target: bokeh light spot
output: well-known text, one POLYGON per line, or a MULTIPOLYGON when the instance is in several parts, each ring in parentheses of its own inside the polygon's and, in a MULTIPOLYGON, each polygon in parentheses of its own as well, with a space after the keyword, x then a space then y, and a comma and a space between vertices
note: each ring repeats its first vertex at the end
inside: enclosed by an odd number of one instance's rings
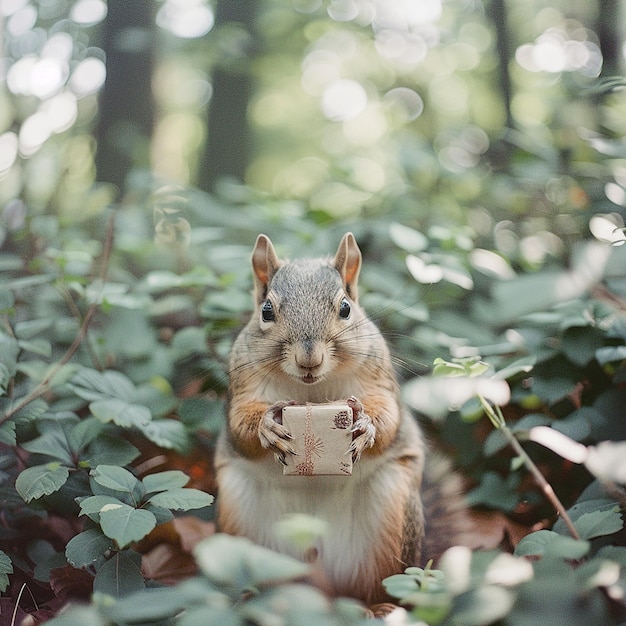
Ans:
POLYGON ((58 91, 65 82, 64 69, 59 61, 53 58, 41 58, 32 68, 30 78, 31 87, 30 92, 34 95, 42 99, 49 97, 58 91))
POLYGON ((106 75, 106 69, 105 65, 101 60, 94 57, 88 57, 80 62, 73 70, 69 83, 70 87, 77 97, 82 97, 98 91, 105 81, 106 75))
POLYGON ((70 19, 79 24, 86 26, 92 26, 102 21, 107 15, 107 4, 101 0, 79 0, 72 8, 70 12, 70 19))
POLYGON ((21 35, 27 32, 33 28, 37 20, 37 10, 31 4, 20 9, 13 13, 6 23, 6 27, 7 31, 11 36, 16 37, 21 35))
POLYGON ((322 111, 327 118, 333 121, 344 121, 353 119, 360 115, 366 108, 368 99, 367 94, 363 86, 355 80, 345 79, 338 79, 330 84, 324 91, 321 102, 322 111))
POLYGON ((58 133, 62 132, 70 128, 76 120, 77 114, 77 106, 75 94, 68 92, 64 92, 49 99, 42 104, 41 110, 46 115, 51 132, 58 133))
POLYGON ((13 132, 6 132, 0 136, 0 174, 11 168, 17 157, 18 149, 18 136, 13 132))
POLYGON ((424 102, 418 93, 411 89, 403 87, 400 87, 389 90, 385 95, 383 100, 385 105, 402 121, 407 122, 411 121, 419 117, 422 113, 424 109, 424 102))
POLYGON ((214 24, 214 16, 211 8, 202 0, 167 0, 158 11, 156 19, 158 26, 178 37, 185 38, 198 38, 203 36, 211 30, 214 24))
POLYGON ((20 128, 19 137, 19 150, 21 155, 25 157, 29 157, 36 153, 43 144, 50 136, 52 132, 47 115, 42 112, 36 112, 25 120, 20 128))

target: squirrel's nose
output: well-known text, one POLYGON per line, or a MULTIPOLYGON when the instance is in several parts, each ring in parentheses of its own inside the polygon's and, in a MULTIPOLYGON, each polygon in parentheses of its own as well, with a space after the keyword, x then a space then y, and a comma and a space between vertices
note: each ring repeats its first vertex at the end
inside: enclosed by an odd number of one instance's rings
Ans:
POLYGON ((312 341, 306 340, 297 346, 295 353, 295 361, 297 366, 304 369, 314 369, 319 367, 323 364, 324 356, 323 345, 312 341))

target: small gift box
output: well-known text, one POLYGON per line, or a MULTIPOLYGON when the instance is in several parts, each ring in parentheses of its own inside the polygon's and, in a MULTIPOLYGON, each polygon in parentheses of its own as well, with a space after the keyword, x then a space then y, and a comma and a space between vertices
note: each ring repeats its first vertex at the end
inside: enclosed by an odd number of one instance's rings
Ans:
POLYGON ((348 450, 352 440, 353 413, 351 408, 345 403, 291 405, 283 408, 282 413, 283 424, 289 431, 293 438, 291 443, 297 455, 287 454, 283 475, 301 475, 305 476, 324 475, 352 475, 352 457, 348 450))

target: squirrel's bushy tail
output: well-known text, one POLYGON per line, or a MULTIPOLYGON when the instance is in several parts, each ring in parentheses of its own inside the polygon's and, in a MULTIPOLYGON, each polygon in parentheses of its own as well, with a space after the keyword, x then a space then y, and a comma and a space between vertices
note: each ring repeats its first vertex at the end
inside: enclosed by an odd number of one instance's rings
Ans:
POLYGON ((431 450, 427 456, 421 492, 422 501, 425 517, 425 533, 422 551, 424 566, 431 558, 436 563, 445 550, 455 545, 467 545, 471 525, 468 510, 463 493, 463 485, 461 477, 452 470, 451 464, 447 458, 431 450))

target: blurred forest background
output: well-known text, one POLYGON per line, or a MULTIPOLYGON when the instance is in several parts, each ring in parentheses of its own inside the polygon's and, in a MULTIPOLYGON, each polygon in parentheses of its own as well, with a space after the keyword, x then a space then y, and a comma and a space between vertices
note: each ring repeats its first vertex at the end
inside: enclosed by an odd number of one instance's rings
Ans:
MULTIPOLYGON (((353 230, 364 253, 362 300, 391 343, 408 401, 466 476, 470 502, 482 517, 472 545, 494 551, 472 557, 472 588, 445 592, 445 601, 428 623, 622 623, 626 618, 626 556, 623 537, 626 371, 626 1, 609 0, 0 0, 0 315, 0 495, 4 508, 0 517, 0 613, 45 621, 67 601, 97 599, 79 623, 174 623, 173 612, 196 605, 199 624, 218 614, 262 624, 257 611, 279 611, 266 586, 247 604, 239 593, 260 586, 248 567, 245 580, 214 579, 201 558, 202 592, 173 590, 160 605, 151 597, 111 606, 96 595, 121 597, 157 583, 176 584, 195 573, 190 543, 212 532, 210 507, 168 471, 185 471, 192 486, 214 493, 209 454, 221 423, 230 344, 251 308, 249 254, 259 231, 272 236, 280 255, 329 254, 347 229, 353 230), (471 394, 454 398, 429 375, 435 360, 446 375, 479 373, 507 383, 503 415, 571 512, 578 537, 571 537, 551 506, 471 394), (505 582, 488 569, 498 550, 535 558, 531 577, 505 582), (130 516, 123 532, 113 513, 84 505, 105 494, 130 516), (201 508, 202 524, 169 517, 175 509, 201 508), (567 437, 565 448, 541 437, 543 427, 567 437), (214 607, 205 601, 206 588, 224 594, 214 607)), ((249 550, 212 546, 208 561, 243 564, 249 550)), ((283 611, 314 610, 287 589, 283 611)), ((263 555, 276 580, 289 579, 284 563, 263 555)))
POLYGON ((53 212, 70 220, 87 218, 135 189, 176 183, 226 195, 225 180, 248 185, 255 191, 316 213, 320 221, 399 211, 421 227, 450 222, 485 236, 498 232, 498 247, 522 264, 534 266, 561 254, 569 241, 584 232, 589 209, 620 212, 624 202, 623 138, 626 133, 625 95, 620 86, 625 65, 623 3, 613 0, 568 2, 443 0, 243 2, 206 2, 202 0, 54 1, 2 0, 4 56, 2 79, 0 201, 5 208, 5 229, 24 217, 53 212))

